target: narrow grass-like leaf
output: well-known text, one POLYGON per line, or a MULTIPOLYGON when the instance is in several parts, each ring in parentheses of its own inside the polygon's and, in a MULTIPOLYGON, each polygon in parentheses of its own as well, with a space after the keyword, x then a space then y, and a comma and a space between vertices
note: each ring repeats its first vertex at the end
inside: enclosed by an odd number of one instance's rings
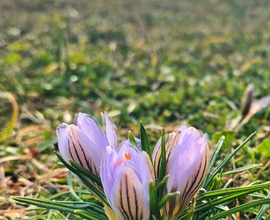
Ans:
POLYGON ((159 218, 160 216, 159 210, 157 204, 158 204, 156 191, 155 188, 154 182, 151 181, 149 184, 149 192, 150 202, 150 206, 151 214, 156 217, 159 218))
POLYGON ((208 177, 209 176, 212 169, 213 168, 216 161, 217 156, 219 153, 224 142, 225 138, 225 136, 222 136, 219 140, 213 153, 210 159, 208 172, 207 173, 206 177, 208 177))
POLYGON ((67 176, 67 180, 68 184, 70 193, 72 194, 73 198, 77 201, 82 201, 77 195, 74 190, 73 188, 72 179, 72 174, 70 170, 68 177, 67 176))
MULTIPOLYGON (((51 200, 62 196, 68 194, 70 194, 70 192, 68 191, 66 192, 57 193, 57 194, 52 196, 47 199, 50 199, 51 200)), ((90 194, 92 193, 87 190, 75 190, 75 193, 82 193, 80 194, 92 195, 90 194)))
POLYGON ((85 186, 103 202, 110 207, 110 206, 106 197, 100 190, 96 188, 91 181, 79 172, 73 167, 65 161, 59 153, 55 151, 55 153, 61 162, 71 171, 75 173, 85 186))
POLYGON ((140 131, 141 145, 142 151, 145 151, 149 156, 149 157, 151 160, 152 161, 150 146, 150 145, 147 133, 142 122, 140 122, 140 131))
POLYGON ((257 133, 255 132, 253 133, 240 145, 224 159, 220 165, 216 168, 207 180, 205 185, 206 189, 207 187, 210 183, 211 181, 218 173, 230 160, 248 141, 257 133))
POLYGON ((14 196, 16 197, 11 197, 11 199, 24 203, 25 203, 38 206, 38 207, 42 207, 48 209, 53 209, 66 212, 73 213, 74 213, 74 209, 82 209, 91 208, 91 206, 89 203, 81 202, 69 202, 55 201, 51 201, 35 199, 22 197, 18 197, 14 196))
POLYGON ((164 185, 169 177, 169 175, 167 175, 156 185, 155 189, 158 190, 164 185))
MULTIPOLYGON (((162 181, 164 179, 166 171, 166 160, 165 143, 165 138, 164 131, 163 131, 161 139, 161 151, 160 162, 160 166, 158 176, 159 181, 162 181)), ((160 201, 162 193, 162 189, 161 187, 158 191, 157 189, 158 200, 160 201)))
POLYGON ((130 130, 128 133, 128 138, 130 143, 137 148, 138 148, 138 146, 134 136, 130 130))
POLYGON ((266 183, 256 185, 246 186, 234 188, 229 188, 217 190, 212 191, 204 193, 199 196, 197 200, 201 200, 203 199, 216 197, 220 196, 227 195, 234 193, 247 192, 247 194, 264 189, 270 187, 270 182, 266 182, 266 183))
POLYGON ((179 193, 181 192, 177 191, 173 193, 170 193, 164 196, 158 204, 158 210, 159 210, 171 199, 181 194, 179 193))
POLYGON ((57 210, 62 212, 75 213, 74 210, 83 210, 88 213, 89 216, 92 216, 92 218, 95 217, 95 219, 106 219, 106 216, 104 212, 103 207, 100 207, 95 204, 91 204, 87 202, 80 202, 60 201, 49 201, 36 199, 20 197, 10 197, 13 199, 20 202, 38 206, 38 207, 42 207, 48 209, 52 209, 57 210))
POLYGON ((264 166, 261 164, 252 164, 252 165, 241 167, 227 172, 223 173, 223 176, 225 176, 237 173, 243 172, 247 170, 253 169, 254 168, 258 168, 264 166))
POLYGON ((237 212, 243 211, 248 209, 249 208, 258 206, 270 203, 270 198, 266 198, 268 199, 262 199, 257 201, 253 201, 239 206, 237 207, 231 208, 230 210, 219 213, 208 219, 211 220, 217 220, 233 214, 237 212))
POLYGON ((80 216, 90 220, 99 220, 103 219, 106 220, 109 218, 105 215, 101 215, 103 216, 99 215, 95 215, 91 213, 90 215, 90 213, 83 210, 74 210, 74 213, 80 215, 80 216))
MULTIPOLYGON (((264 214, 268 209, 269 206, 270 205, 266 204, 262 206, 255 219, 256 220, 261 220, 263 215, 264 215, 264 214)), ((270 193, 269 193, 266 198, 270 198, 270 193)))
POLYGON ((102 187, 102 184, 100 178, 95 175, 91 173, 83 167, 75 162, 76 161, 70 160, 69 159, 70 164, 74 167, 82 174, 88 177, 88 178, 99 186, 102 187))
MULTIPOLYGON (((208 214, 212 206, 220 205, 224 205, 228 204, 236 199, 244 196, 249 195, 254 192, 270 187, 270 183, 268 182, 269 183, 252 186, 248 186, 237 188, 227 189, 225 189, 230 191, 224 191, 224 189, 205 193, 199 196, 200 197, 196 200, 199 201, 203 199, 209 200, 207 199, 214 197, 219 197, 216 199, 211 200, 211 204, 207 203, 198 205, 197 206, 195 210, 195 213, 200 212, 208 212, 208 214), (224 196, 222 198, 222 195, 226 195, 224 196)), ((184 211, 180 216, 179 220, 180 219, 184 219, 185 215, 184 211)))

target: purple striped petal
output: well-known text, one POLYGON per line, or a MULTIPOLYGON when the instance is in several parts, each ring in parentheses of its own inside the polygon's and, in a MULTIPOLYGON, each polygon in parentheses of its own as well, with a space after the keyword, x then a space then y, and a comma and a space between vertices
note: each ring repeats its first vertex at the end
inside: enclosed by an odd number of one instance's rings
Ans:
POLYGON ((102 148, 100 149, 105 150, 105 147, 109 145, 109 143, 107 137, 98 121, 94 118, 86 114, 82 113, 78 113, 76 120, 76 124, 88 137, 93 143, 95 143, 97 148, 102 148))
POLYGON ((151 165, 146 155, 138 150, 134 146, 130 147, 129 143, 125 142, 118 152, 110 147, 107 147, 106 155, 102 161, 101 170, 101 178, 105 194, 109 201, 112 208, 120 219, 149 219, 150 214, 149 197, 148 189, 150 180, 153 180, 153 172, 151 168, 151 165))
MULTIPOLYGON (((209 166, 209 150, 207 140, 207 135, 200 136, 199 132, 194 127, 187 128, 186 126, 182 126, 177 132, 173 132, 165 137, 166 161, 167 161, 166 168, 166 172, 169 176, 164 194, 180 191, 180 195, 169 201, 164 208, 164 215, 165 219, 176 219, 184 210, 203 182, 209 166)), ((158 176, 161 153, 160 145, 161 141, 159 140, 153 152, 152 157, 156 177, 158 176)))
MULTIPOLYGON (((72 125, 62 124, 57 127, 56 131, 58 140, 59 150, 65 160, 71 159, 85 168, 94 174, 98 176, 100 175, 100 170, 101 160, 104 154, 105 154, 105 150, 109 143, 108 139, 105 133, 96 119, 88 115, 80 112, 77 116, 75 123, 77 125, 72 125)), ((109 127, 113 125, 111 124, 109 127)))

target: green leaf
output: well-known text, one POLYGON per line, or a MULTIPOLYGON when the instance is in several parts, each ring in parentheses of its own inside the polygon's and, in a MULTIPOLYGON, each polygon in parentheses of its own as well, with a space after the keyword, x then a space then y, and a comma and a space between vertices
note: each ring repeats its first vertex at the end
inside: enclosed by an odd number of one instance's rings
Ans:
POLYGON ((212 179, 213 179, 215 175, 217 175, 220 170, 225 166, 238 151, 257 133, 255 131, 254 133, 253 133, 240 145, 224 159, 220 165, 215 169, 209 178, 208 178, 206 183, 205 186, 206 188, 210 183, 212 179))
MULTIPOLYGON (((236 188, 232 188, 217 190, 209 192, 204 193, 198 197, 197 202, 204 200, 208 201, 212 198, 217 197, 216 199, 211 200, 211 203, 204 203, 196 206, 195 213, 200 212, 209 212, 209 216, 212 213, 208 211, 214 206, 220 205, 224 205, 228 204, 238 198, 248 195, 252 194, 254 192, 265 189, 270 187, 270 182, 269 182, 257 185, 247 186, 236 188)), ((180 215, 180 219, 183 219, 185 216, 185 212, 180 215)))
POLYGON ((68 184, 70 193, 72 194, 74 199, 77 201, 82 201, 77 195, 74 190, 73 188, 72 181, 72 174, 70 170, 69 173, 69 174, 67 178, 68 182, 67 180, 68 184))
POLYGON ((106 197, 99 189, 98 190, 91 181, 91 180, 87 178, 79 172, 76 169, 66 162, 58 152, 54 151, 54 152, 61 161, 68 169, 74 173, 75 173, 85 186, 103 202, 110 207, 110 206, 106 197))
POLYGON ((42 207, 48 209, 52 209, 57 210, 63 212, 74 213, 84 217, 86 217, 85 213, 87 213, 88 219, 107 219, 107 218, 103 209, 103 207, 97 206, 97 205, 93 203, 93 204, 86 202, 81 202, 83 201, 78 202, 62 201, 53 201, 34 199, 30 198, 18 197, 10 197, 13 199, 20 202, 38 206, 38 207, 42 207))
POLYGON ((260 143, 256 150, 257 153, 261 153, 262 157, 265 158, 270 158, 270 139, 268 139, 264 140, 261 144, 260 143))
POLYGON ((217 220, 233 214, 237 212, 243 211, 249 208, 258 206, 270 203, 270 198, 266 198, 268 199, 263 199, 256 201, 251 202, 241 205, 237 207, 231 208, 230 210, 219 213, 208 219, 211 220, 217 220))
POLYGON ((152 161, 150 146, 150 145, 147 133, 142 122, 140 122, 140 131, 141 145, 142 151, 145 151, 149 156, 149 157, 151 160, 152 161))
POLYGON ((179 193, 181 192, 177 191, 173 193, 170 193, 164 196, 158 204, 158 210, 160 210, 169 200, 174 198, 179 195, 181 194, 179 193))
POLYGON ((131 131, 129 131, 128 136, 129 142, 138 149, 138 146, 134 136, 131 131))
POLYGON ((159 219, 160 215, 159 210, 157 204, 158 204, 156 191, 155 188, 154 182, 151 181, 149 184, 149 192, 150 204, 150 208, 152 215, 153 215, 159 219))
POLYGON ((225 136, 225 140, 223 144, 223 146, 226 150, 226 148, 231 148, 233 140, 234 140, 237 134, 237 132, 235 131, 222 131, 214 133, 212 138, 213 142, 214 143, 218 143, 223 136, 225 136))
POLYGON ((246 186, 234 188, 229 188, 212 191, 204 193, 199 196, 197 200, 200 200, 208 198, 217 197, 219 196, 232 194, 241 192, 245 192, 248 194, 252 192, 258 191, 266 188, 270 187, 270 182, 266 182, 266 183, 256 185, 246 186))
POLYGON ((166 182, 169 177, 169 175, 167 175, 157 184, 159 185, 156 185, 155 189, 158 190, 162 187, 163 187, 163 186, 166 182))
POLYGON ((95 183, 100 187, 102 187, 102 184, 100 178, 90 172, 80 165, 75 162, 76 161, 70 160, 69 159, 70 164, 78 171, 82 174, 89 178, 89 179, 95 183))
POLYGON ((232 174, 243 172, 247 170, 249 170, 255 168, 259 168, 263 166, 263 164, 253 164, 251 165, 250 165, 238 168, 227 172, 223 173, 223 176, 231 175, 232 174))
POLYGON ((90 214, 90 213, 83 210, 74 210, 74 213, 79 215, 90 220, 98 220, 102 219, 106 220, 109 218, 105 215, 102 215, 104 216, 90 214))
MULTIPOLYGON (((160 165, 158 177, 159 181, 162 181, 164 179, 166 171, 166 160, 165 143, 165 136, 163 131, 163 134, 161 138, 161 148, 160 165)), ((162 192, 162 188, 161 187, 158 191, 157 189, 158 200, 160 201, 162 192)))
POLYGON ((217 156, 218 155, 221 148, 225 139, 225 136, 222 136, 219 140, 215 149, 211 157, 208 170, 203 186, 205 189, 205 185, 211 172, 216 160, 217 156))
MULTIPOLYGON (((268 209, 269 205, 266 204, 262 206, 255 219, 253 220, 261 220, 263 215, 264 215, 264 214, 268 209)), ((269 193, 266 198, 270 198, 270 193, 269 193)))
POLYGON ((81 202, 74 202, 56 201, 51 201, 35 199, 22 197, 18 197, 14 196, 16 197, 11 197, 11 199, 24 203, 25 203, 38 206, 38 207, 42 207, 48 209, 53 209, 66 212, 73 213, 74 213, 74 209, 82 209, 91 208, 91 206, 89 203, 81 202))

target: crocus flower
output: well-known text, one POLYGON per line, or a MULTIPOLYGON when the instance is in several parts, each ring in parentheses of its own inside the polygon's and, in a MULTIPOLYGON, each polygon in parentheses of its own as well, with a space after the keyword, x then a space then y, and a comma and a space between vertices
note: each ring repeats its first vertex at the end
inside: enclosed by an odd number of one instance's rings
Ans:
MULTIPOLYGON (((195 128, 191 127, 182 126, 178 131, 168 134, 165 140, 166 156, 166 175, 169 175, 164 191, 164 194, 180 191, 180 195, 168 201, 164 208, 163 213, 165 219, 176 219, 182 213, 201 186, 203 182, 207 172, 209 164, 209 151, 206 133, 201 137, 199 133, 195 128)), ((161 149, 161 140, 159 140, 155 148, 152 156, 154 165, 155 175, 158 177, 161 149)))
POLYGON ((124 220, 132 220, 134 219, 149 220, 150 214, 149 194, 148 189, 150 181, 154 179, 154 175, 152 166, 147 155, 134 147, 131 147, 129 142, 123 142, 118 152, 114 149, 112 149, 109 145, 106 150, 106 154, 101 165, 101 178, 105 194, 114 212, 115 212, 119 219, 124 220))
POLYGON ((109 144, 112 148, 116 148, 117 144, 117 137, 115 129, 115 125, 111 122, 110 117, 105 113, 106 131, 106 135, 105 133, 96 119, 88 115, 83 113, 79 113, 76 119, 74 124, 69 125, 64 123, 60 125, 56 128, 56 132, 58 141, 59 150, 61 154, 65 160, 71 159, 85 168, 95 175, 100 176, 100 166, 102 157, 105 153, 105 149, 109 144))

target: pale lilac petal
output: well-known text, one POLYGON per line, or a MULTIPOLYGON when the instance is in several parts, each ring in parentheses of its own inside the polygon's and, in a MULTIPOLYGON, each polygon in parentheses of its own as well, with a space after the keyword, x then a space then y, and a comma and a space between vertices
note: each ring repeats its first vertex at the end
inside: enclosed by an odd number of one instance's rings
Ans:
POLYGON ((133 146, 131 147, 129 142, 124 142, 118 152, 109 146, 107 148, 107 152, 102 162, 101 169, 101 178, 105 194, 112 208, 120 219, 149 219, 150 212, 149 201, 149 195, 148 191, 149 183, 153 178, 153 171, 149 170, 150 165, 149 160, 145 154, 133 146))
POLYGON ((197 141, 191 133, 188 138, 183 142, 183 146, 189 146, 185 148, 176 147, 172 153, 172 156, 171 156, 167 166, 168 173, 170 177, 169 176, 167 187, 168 192, 171 192, 171 189, 176 188, 181 192, 184 188, 189 177, 191 172, 192 172, 197 164, 200 157, 199 147, 195 145, 194 146, 194 141, 197 141))
POLYGON ((105 151, 105 146, 103 147, 104 146, 97 147, 96 143, 93 142, 80 128, 74 125, 70 125, 68 132, 70 137, 69 142, 69 152, 70 158, 87 169, 92 173, 98 176, 99 176, 100 172, 100 166, 102 155, 102 151, 105 151))
POLYGON ((70 125, 68 125, 64 123, 56 127, 56 133, 58 141, 58 147, 61 154, 64 160, 65 159, 67 162, 68 158, 68 137, 67 130, 69 126, 70 125))
MULTIPOLYGON (((122 145, 126 145, 127 144, 131 147, 136 147, 134 146, 130 143, 129 139, 122 141, 119 146, 119 148, 116 148, 119 150, 120 149, 122 145)), ((139 139, 135 138, 136 143, 139 150, 141 151, 141 141, 139 139)))
POLYGON ((145 191, 133 170, 129 167, 125 167, 119 175, 117 180, 112 190, 112 201, 114 209, 120 219, 136 219, 149 220, 150 215, 149 198, 148 191, 145 191))
POLYGON ((115 149, 117 148, 117 144, 118 140, 117 136, 116 127, 114 124, 111 120, 110 116, 106 113, 105 114, 106 131, 106 133, 108 140, 110 146, 115 149))
MULTIPOLYGON (((179 215, 183 212, 203 182, 209 166, 209 151, 206 134, 201 137, 198 131, 194 127, 187 128, 186 126, 182 126, 179 130, 166 136, 165 140, 166 158, 167 162, 166 167, 166 175, 169 175, 164 194, 180 191, 180 195, 166 203, 163 210, 165 220, 166 219, 177 219, 179 215)), ((158 172, 160 160, 160 152, 161 154, 160 146, 161 142, 159 140, 152 155, 156 177, 158 176, 158 172)))
POLYGON ((94 118, 93 118, 86 114, 82 113, 78 113, 76 120, 76 124, 88 137, 93 143, 95 143, 97 148, 102 148, 102 149, 109 145, 109 143, 107 137, 98 121, 94 118))

